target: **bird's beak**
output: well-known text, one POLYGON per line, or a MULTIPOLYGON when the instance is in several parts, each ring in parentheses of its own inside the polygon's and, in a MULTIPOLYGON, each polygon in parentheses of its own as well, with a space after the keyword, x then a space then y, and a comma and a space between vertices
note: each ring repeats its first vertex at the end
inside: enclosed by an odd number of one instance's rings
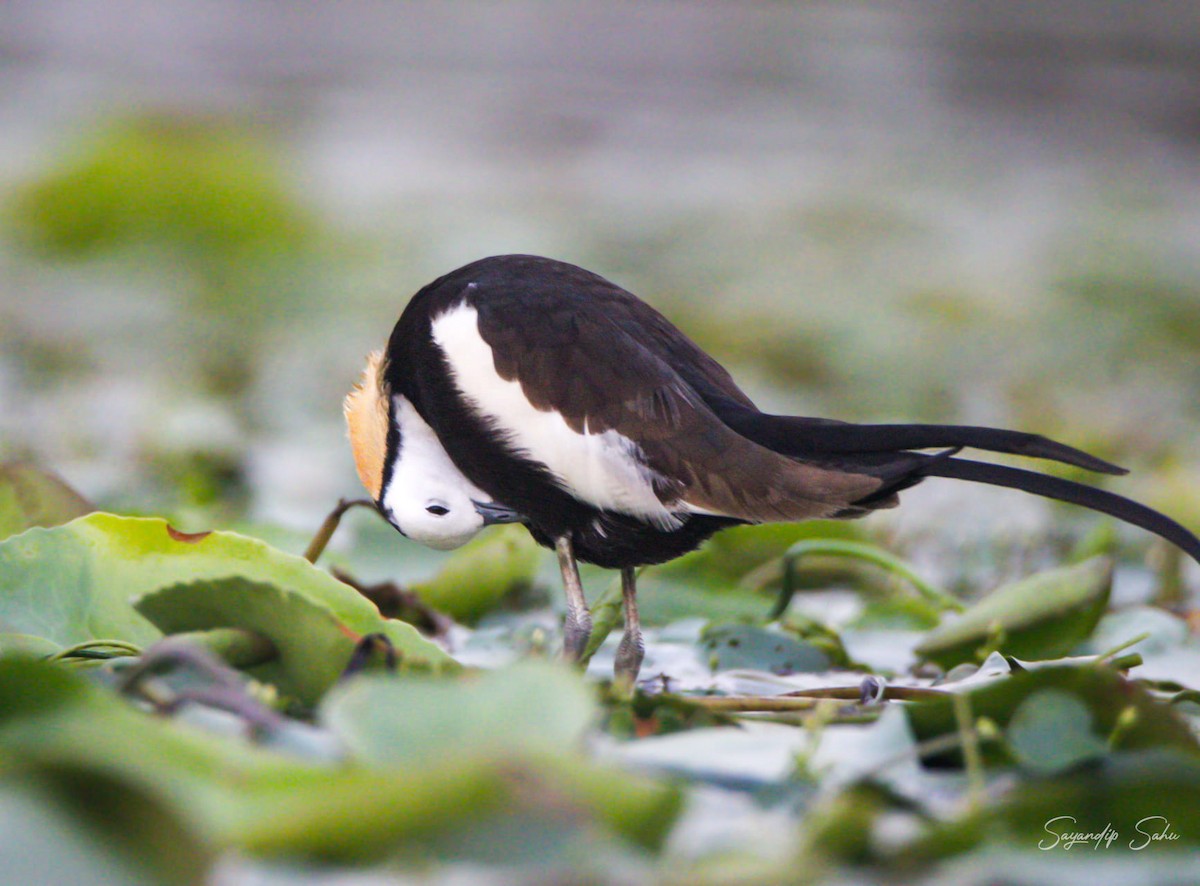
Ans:
POLYGON ((494 502, 481 502, 472 500, 475 510, 483 519, 485 526, 489 525, 507 523, 524 522, 525 518, 517 512, 507 507, 494 502))

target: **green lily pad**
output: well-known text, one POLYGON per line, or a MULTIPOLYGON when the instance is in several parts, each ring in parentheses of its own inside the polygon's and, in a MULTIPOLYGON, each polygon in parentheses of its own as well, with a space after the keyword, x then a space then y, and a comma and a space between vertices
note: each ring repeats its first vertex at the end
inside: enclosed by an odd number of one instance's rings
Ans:
MULTIPOLYGON (((231 627, 248 629, 270 640, 278 654, 274 660, 248 669, 259 681, 273 683, 283 692, 308 705, 315 704, 340 677, 353 653, 356 634, 340 622, 328 608, 286 588, 236 577, 221 579, 204 579, 160 589, 134 600, 135 608, 166 634, 231 627)), ((381 621, 380 632, 397 634, 396 641, 402 648, 411 629, 403 623, 381 621)))
POLYGON ((526 769, 530 789, 547 801, 556 794, 588 817, 594 817, 622 837, 644 847, 655 848, 663 841, 678 810, 678 795, 668 788, 594 766, 579 755, 586 730, 599 714, 592 692, 575 670, 547 662, 529 661, 476 677, 436 681, 421 677, 395 678, 368 675, 339 686, 325 699, 320 710, 320 720, 339 736, 357 760, 374 765, 423 769, 485 760, 526 769))
POLYGON ((1025 769, 1042 774, 1049 774, 1069 769, 1085 761, 1096 759, 1107 752, 1106 742, 1093 730, 1094 717, 1091 710, 1078 696, 1056 689, 1044 689, 1029 695, 1016 709, 1009 724, 1006 734, 1012 754, 1025 769))
POLYGON ((457 666, 445 652, 402 623, 383 619, 374 605, 346 585, 303 559, 277 550, 260 541, 231 532, 181 533, 158 518, 134 518, 96 513, 52 529, 32 529, 0 544, 0 622, 7 631, 39 636, 65 647, 94 639, 119 639, 145 647, 159 638, 162 632, 132 606, 133 598, 174 586, 202 580, 235 577, 284 589, 329 611, 334 619, 356 635, 386 632, 408 665, 450 669, 457 666))
POLYGON ((401 680, 367 676, 335 689, 321 706, 320 719, 339 736, 358 758, 378 765, 423 764, 434 760, 479 754, 502 757, 510 754, 549 751, 561 753, 579 748, 586 730, 598 714, 593 695, 580 675, 564 666, 531 660, 474 678, 452 681, 411 678, 401 680))
POLYGON ((829 669, 831 664, 829 656, 814 644, 798 640, 791 636, 751 625, 737 624, 710 626, 705 630, 701 642, 702 648, 708 653, 712 670, 752 669, 781 674, 804 672, 821 672, 829 669))
POLYGON ((1112 561, 1106 558, 1098 557, 1074 565, 1046 571, 999 588, 959 617, 932 631, 916 648, 917 655, 948 669, 962 662, 979 661, 994 644, 1004 653, 1025 660, 1041 660, 1059 657, 1068 653, 1091 634, 1107 606, 1112 583, 1112 561))
POLYGON ((23 463, 10 462, 0 465, 0 541, 34 527, 48 527, 60 525, 95 510, 86 500, 57 476, 23 463))
POLYGON ((432 579, 414 584, 411 588, 425 603, 463 623, 472 624, 496 607, 505 597, 532 582, 541 560, 540 549, 524 527, 513 525, 495 528, 466 544, 450 558, 432 579))
MULTIPOLYGON (((1052 691, 1069 695, 1083 704, 1091 717, 1089 730, 1114 749, 1137 750, 1160 747, 1174 749, 1200 756, 1200 744, 1185 720, 1167 704, 1157 700, 1147 691, 1109 667, 1089 663, 1081 665, 1050 665, 1016 673, 1012 676, 983 683, 967 694, 972 719, 987 718, 1003 730, 1007 729, 1026 700, 1037 694, 1052 691)), ((922 742, 959 733, 952 697, 930 701, 906 704, 904 709, 918 741, 922 742)), ((988 742, 981 745, 985 758, 995 762, 1012 762, 1014 756, 1001 742, 988 742)), ((1025 735, 1014 757, 1028 761, 1040 754, 1029 735, 1025 735)), ((958 751, 928 755, 928 761, 957 765, 961 759, 958 751)), ((1018 725, 1018 735, 1031 724, 1018 725)), ((1038 715, 1035 707, 1026 717, 1038 715)))

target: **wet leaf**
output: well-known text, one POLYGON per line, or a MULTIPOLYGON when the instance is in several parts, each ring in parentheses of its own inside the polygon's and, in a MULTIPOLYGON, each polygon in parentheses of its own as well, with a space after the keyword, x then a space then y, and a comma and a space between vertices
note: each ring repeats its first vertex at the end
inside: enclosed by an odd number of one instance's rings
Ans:
POLYGON ((1019 764, 1033 772, 1049 774, 1069 769, 1085 761, 1095 759, 1107 752, 1106 742, 1093 731, 1093 715, 1087 704, 1076 695, 1056 689, 1046 689, 1031 694, 1015 710, 1006 732, 1011 752, 1019 764))
MULTIPOLYGON (((1051 690, 1072 696, 1085 706, 1091 717, 1091 730, 1113 749, 1130 750, 1164 747, 1200 755, 1200 745, 1185 720, 1167 705, 1111 668, 1092 664, 1077 665, 1051 665, 1016 673, 1009 677, 982 682, 968 693, 970 712, 973 719, 986 718, 1005 730, 1024 702, 1035 694, 1051 690)), ((907 704, 904 709, 919 742, 958 733, 952 699, 907 704)), ((984 757, 995 762, 1012 760, 1010 756, 998 742, 983 744, 984 757)), ((928 756, 930 762, 957 764, 960 758, 957 752, 928 756)))
POLYGON ((56 643, 38 636, 26 634, 0 632, 0 656, 16 653, 22 653, 35 656, 45 656, 52 655, 60 651, 63 647, 56 643))
POLYGON ((1089 636, 1104 612, 1111 590, 1112 562, 1105 558, 1094 558, 1078 564, 1037 574, 997 589, 958 618, 947 622, 930 633, 915 650, 918 655, 948 669, 962 662, 982 660, 982 654, 994 643, 1006 654, 1028 660, 1055 658, 1066 654, 1089 636))
POLYGON ((23 463, 10 462, 0 465, 0 541, 33 527, 48 527, 60 525, 95 510, 86 500, 57 476, 23 463))
MULTIPOLYGON (((665 564, 643 570, 638 577, 639 609, 644 625, 662 625, 685 617, 701 617, 711 620, 764 619, 771 609, 774 597, 762 592, 777 586, 782 572, 781 557, 796 542, 814 538, 860 538, 862 528, 839 521, 810 521, 798 524, 767 524, 752 526, 736 526, 716 534, 699 549, 665 564)), ((827 569, 816 568, 817 585, 823 585, 828 575, 827 569)), ((800 571, 801 584, 813 576, 803 566, 800 571)))
POLYGON ((382 765, 424 765, 436 760, 477 754, 502 757, 513 754, 542 751, 561 753, 579 748, 585 731, 598 714, 593 695, 580 676, 566 667, 545 662, 529 661, 473 678, 450 681, 412 678, 402 680, 369 676, 349 682, 332 693, 321 706, 321 718, 361 760, 382 765))
POLYGON ((120 639, 145 647, 160 637, 162 632, 133 608, 134 597, 203 579, 236 577, 281 588, 329 611, 334 619, 357 635, 386 631, 411 666, 456 667, 450 656, 402 623, 383 621, 376 608, 355 591, 299 557, 281 552, 255 539, 228 532, 183 533, 156 518, 132 518, 96 513, 52 529, 33 529, 0 544, 0 623, 9 631, 35 635, 65 646, 96 639, 120 639))
POLYGON ((702 638, 703 649, 709 654, 712 670, 753 669, 779 674, 803 672, 817 672, 828 670, 830 666, 830 657, 815 645, 781 633, 751 625, 727 624, 707 628, 702 638))
MULTIPOLYGON (((258 680, 276 685, 280 691, 308 705, 315 704, 341 675, 353 653, 357 635, 337 619, 328 608, 279 586, 236 577, 221 579, 207 579, 170 586, 135 599, 135 608, 166 634, 233 627, 247 629, 270 640, 277 653, 276 659, 248 670, 258 680)), ((394 635, 401 654, 413 631, 407 624, 380 621, 379 631, 394 635)))

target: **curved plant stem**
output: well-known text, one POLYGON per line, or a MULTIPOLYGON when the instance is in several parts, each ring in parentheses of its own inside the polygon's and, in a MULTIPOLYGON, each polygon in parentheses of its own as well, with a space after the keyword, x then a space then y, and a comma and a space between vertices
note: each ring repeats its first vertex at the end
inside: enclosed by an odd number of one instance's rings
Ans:
POLYGON ((357 506, 368 507, 379 512, 375 504, 371 499, 357 499, 351 500, 341 499, 336 507, 330 512, 321 525, 308 546, 303 556, 308 562, 313 563, 320 557, 338 526, 343 515, 349 510, 357 506))
POLYGON ((772 621, 780 617, 786 609, 794 593, 796 561, 803 557, 816 555, 844 557, 872 564, 904 580, 929 601, 942 610, 964 611, 964 605, 953 597, 924 580, 902 560, 876 546, 843 539, 808 539, 795 543, 783 556, 784 573, 780 597, 767 618, 772 621))

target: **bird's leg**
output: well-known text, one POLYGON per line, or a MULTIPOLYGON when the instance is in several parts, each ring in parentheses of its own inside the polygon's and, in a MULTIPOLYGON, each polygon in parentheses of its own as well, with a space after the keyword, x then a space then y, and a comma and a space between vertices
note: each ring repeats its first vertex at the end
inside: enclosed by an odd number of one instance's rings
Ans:
POLYGON ((631 684, 636 681, 644 655, 644 644, 642 636, 636 598, 636 577, 633 567, 624 567, 621 572, 621 578, 625 625, 624 632, 615 657, 615 676, 621 680, 628 680, 631 684))
POLYGON ((567 612, 564 624, 564 659, 573 662, 578 662, 582 660, 591 633, 592 623, 573 550, 573 546, 569 535, 563 535, 555 540, 555 546, 567 599, 567 612))

